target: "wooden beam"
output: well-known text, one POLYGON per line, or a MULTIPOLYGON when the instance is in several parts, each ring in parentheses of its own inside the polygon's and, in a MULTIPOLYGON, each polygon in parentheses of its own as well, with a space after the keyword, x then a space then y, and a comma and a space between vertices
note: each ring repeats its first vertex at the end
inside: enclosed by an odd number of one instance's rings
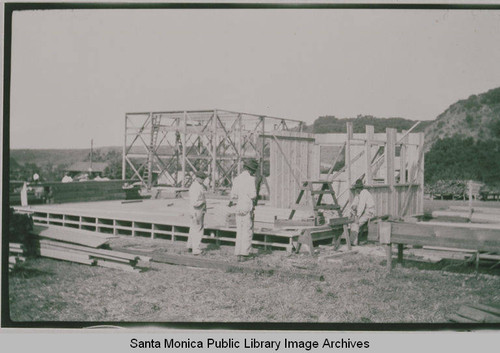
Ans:
POLYGON ((53 249, 40 248, 40 256, 45 257, 73 262, 89 265, 93 265, 96 261, 94 259, 90 259, 88 255, 83 255, 74 253, 70 253, 66 251, 62 251, 53 249))
POLYGON ((68 227, 54 226, 53 225, 47 226, 43 226, 35 225, 31 233, 38 236, 67 242, 86 246, 96 248, 105 244, 114 236, 105 237, 95 232, 85 230, 77 229, 73 229, 68 227))
POLYGON ((455 248, 494 252, 500 252, 500 230, 479 228, 438 226, 434 225, 426 225, 414 223, 398 222, 391 223, 391 243, 427 246, 454 247, 455 248))
MULTIPOLYGON (((155 254, 152 258, 153 263, 154 262, 194 267, 211 268, 228 272, 235 272, 255 274, 278 275, 289 276, 293 278, 303 278, 322 281, 324 280, 324 276, 320 274, 308 272, 291 272, 283 270, 264 268, 256 266, 246 265, 238 265, 229 263, 225 261, 214 260, 200 257, 179 255, 175 254, 155 254)), ((120 249, 120 251, 127 251, 124 249, 120 249)))
MULTIPOLYGON (((352 125, 351 121, 346 123, 347 129, 346 154, 345 159, 345 164, 347 172, 347 175, 348 189, 350 189, 353 183, 352 179, 351 162, 352 164, 351 157, 351 141, 353 133, 352 129, 352 125)), ((349 202, 352 202, 352 198, 353 198, 352 192, 350 192, 349 195, 349 202)))
POLYGON ((396 133, 397 133, 396 129, 391 128, 387 128, 386 131, 387 138, 387 142, 385 150, 386 170, 386 183, 390 186, 389 197, 388 213, 393 216, 397 216, 396 201, 397 195, 394 188, 395 182, 395 151, 396 133))
MULTIPOLYGON (((424 159, 424 137, 422 132, 419 137, 420 144, 418 148, 418 160, 416 164, 413 169, 413 172, 411 176, 410 183, 411 185, 418 182, 419 186, 419 190, 418 190, 421 194, 421 202, 423 208, 423 190, 424 184, 423 186, 424 178, 423 171, 424 165, 423 167, 424 159)), ((402 208, 399 214, 400 217, 404 217, 408 211, 410 198, 412 191, 410 185, 407 190, 402 204, 402 208)), ((416 211, 419 212, 419 210, 416 211)))
POLYGON ((83 246, 54 241, 48 240, 40 240, 40 244, 58 247, 62 249, 68 249, 80 251, 85 252, 91 255, 102 255, 107 256, 112 258, 125 259, 131 261, 136 261, 141 260, 146 262, 151 260, 151 258, 147 256, 136 255, 126 252, 120 252, 112 250, 100 249, 96 249, 83 246))
POLYGON ((371 185, 373 181, 372 180, 372 153, 371 155, 372 142, 374 138, 374 126, 370 125, 366 125, 365 127, 366 137, 365 151, 366 163, 366 183, 367 185, 371 185))
POLYGON ((400 175, 399 184, 405 184, 406 182, 406 166, 407 160, 406 162, 407 152, 407 144, 409 141, 408 134, 403 129, 403 132, 405 136, 403 139, 403 143, 401 144, 400 155, 400 175))

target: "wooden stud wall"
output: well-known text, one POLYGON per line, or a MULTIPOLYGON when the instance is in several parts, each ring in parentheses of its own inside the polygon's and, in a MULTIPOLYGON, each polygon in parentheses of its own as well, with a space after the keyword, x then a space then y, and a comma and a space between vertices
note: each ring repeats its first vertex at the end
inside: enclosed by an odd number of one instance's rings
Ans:
POLYGON ((412 214, 423 213, 423 182, 424 168, 423 149, 424 137, 423 133, 411 133, 403 132, 398 134, 395 129, 387 129, 385 133, 374 133, 374 126, 366 126, 366 134, 352 134, 352 123, 347 123, 347 134, 316 134, 316 143, 320 146, 336 145, 340 146, 345 144, 345 168, 339 172, 334 172, 330 175, 321 175, 331 181, 341 206, 347 204, 352 197, 349 185, 353 185, 357 179, 362 178, 367 188, 374 196, 377 215, 390 215, 396 217, 412 214), (379 147, 383 147, 383 155, 377 154, 379 147), (401 156, 396 157, 396 151, 399 147, 401 156))

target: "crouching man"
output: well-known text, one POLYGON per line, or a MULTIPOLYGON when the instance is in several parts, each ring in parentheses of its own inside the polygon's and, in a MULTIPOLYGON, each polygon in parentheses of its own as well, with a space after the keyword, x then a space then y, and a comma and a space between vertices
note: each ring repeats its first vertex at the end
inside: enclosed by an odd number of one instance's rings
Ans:
POLYGON ((254 201, 257 195, 256 192, 255 179, 254 175, 258 168, 258 162, 252 159, 244 162, 244 171, 234 179, 231 194, 231 200, 229 206, 236 204, 235 208, 237 232, 235 246, 235 254, 239 261, 245 261, 250 253, 253 235, 253 214, 255 205, 254 201))
POLYGON ((197 255, 201 254, 201 242, 204 231, 204 219, 206 211, 206 200, 205 196, 206 190, 203 183, 206 178, 206 174, 201 171, 195 172, 195 179, 189 189, 189 194, 191 217, 191 224, 188 237, 187 248, 192 251, 193 255, 197 255))
POLYGON ((375 205, 373 197, 369 191, 365 189, 362 181, 358 179, 351 189, 354 195, 354 198, 351 207, 351 214, 354 218, 354 221, 351 225, 350 239, 352 245, 358 245, 358 239, 360 227, 367 223, 369 220, 375 216, 375 205))

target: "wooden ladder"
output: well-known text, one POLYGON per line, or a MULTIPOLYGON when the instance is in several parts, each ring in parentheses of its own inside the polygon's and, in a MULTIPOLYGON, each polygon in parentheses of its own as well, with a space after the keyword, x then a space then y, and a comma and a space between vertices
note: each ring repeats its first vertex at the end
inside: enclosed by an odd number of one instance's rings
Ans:
POLYGON ((310 206, 314 214, 315 225, 320 225, 321 213, 320 215, 321 210, 331 210, 336 211, 341 218, 341 208, 338 203, 335 193, 331 185, 331 182, 325 181, 313 181, 307 180, 302 182, 302 185, 296 201, 289 215, 288 219, 291 220, 295 214, 296 210, 304 210, 304 206, 300 206, 300 202, 307 191, 310 198, 310 206), (333 202, 332 204, 322 204, 323 195, 331 195, 333 202), (313 186, 321 183, 321 188, 315 191, 313 186))
POLYGON ((298 251, 301 244, 306 244, 311 254, 314 255, 313 242, 319 240, 332 238, 334 249, 337 250, 340 246, 341 238, 344 237, 349 251, 351 250, 351 246, 349 238, 348 223, 348 219, 341 216, 343 215, 330 181, 313 181, 307 180, 302 182, 300 191, 294 206, 293 206, 288 219, 291 220, 295 214, 296 210, 305 210, 304 206, 300 206, 300 201, 307 191, 310 198, 310 207, 314 214, 314 226, 324 225, 324 227, 317 227, 314 229, 306 229, 300 236, 298 242, 298 251), (327 227, 321 220, 324 217, 319 213, 323 210, 331 210, 337 212, 338 218, 331 219, 327 227), (322 204, 323 196, 329 194, 332 198, 332 204, 322 204), (339 227, 343 230, 341 234, 334 234, 339 227), (321 188, 315 190, 314 185, 321 185, 321 188))

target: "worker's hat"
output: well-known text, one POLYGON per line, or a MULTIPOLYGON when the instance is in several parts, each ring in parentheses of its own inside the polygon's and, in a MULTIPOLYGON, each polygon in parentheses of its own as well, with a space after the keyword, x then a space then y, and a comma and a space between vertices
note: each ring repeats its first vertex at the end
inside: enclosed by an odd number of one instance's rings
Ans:
POLYGON ((256 171, 258 168, 258 162, 254 159, 244 160, 244 168, 245 168, 251 171, 256 171))
POLYGON ((195 175, 197 178, 206 179, 207 177, 206 173, 205 173, 202 171, 197 171, 195 174, 195 175))
POLYGON ((364 185, 361 179, 357 179, 359 180, 356 180, 355 184, 351 187, 351 190, 356 190, 365 188, 364 187, 364 185))

